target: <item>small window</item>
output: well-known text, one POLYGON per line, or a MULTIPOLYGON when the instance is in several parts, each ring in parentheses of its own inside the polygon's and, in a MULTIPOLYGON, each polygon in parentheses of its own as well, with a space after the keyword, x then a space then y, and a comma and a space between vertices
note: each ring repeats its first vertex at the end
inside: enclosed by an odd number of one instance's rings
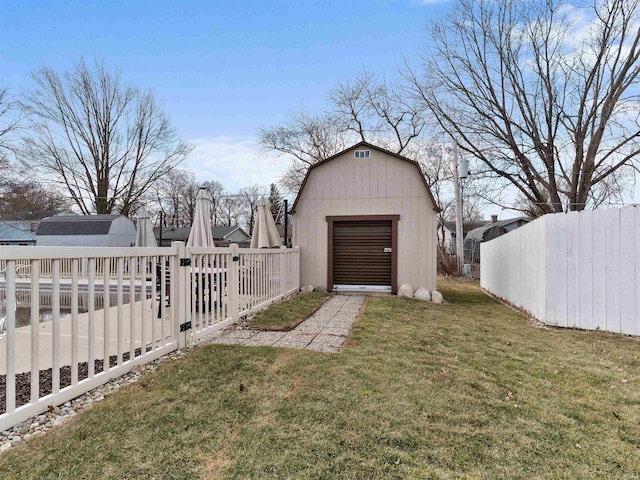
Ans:
POLYGON ((370 150, 355 150, 355 158, 369 158, 370 156, 370 150))

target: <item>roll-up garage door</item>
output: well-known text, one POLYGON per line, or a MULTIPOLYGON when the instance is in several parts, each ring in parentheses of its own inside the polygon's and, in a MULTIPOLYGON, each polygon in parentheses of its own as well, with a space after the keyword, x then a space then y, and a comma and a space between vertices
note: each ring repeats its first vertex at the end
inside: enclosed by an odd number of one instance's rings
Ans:
POLYGON ((335 221, 333 228, 333 290, 373 290, 390 291, 392 283, 392 260, 391 256, 392 238, 392 222, 387 220, 377 221, 335 221))

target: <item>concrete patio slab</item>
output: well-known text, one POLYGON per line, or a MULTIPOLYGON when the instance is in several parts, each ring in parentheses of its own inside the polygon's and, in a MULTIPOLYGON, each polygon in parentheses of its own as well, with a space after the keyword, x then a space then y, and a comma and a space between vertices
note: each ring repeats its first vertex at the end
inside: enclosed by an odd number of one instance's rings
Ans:
POLYGON ((330 299, 310 317, 295 328, 288 332, 269 332, 247 329, 242 329, 232 326, 211 336, 208 342, 220 344, 234 344, 246 346, 270 346, 307 349, 320 352, 334 353, 339 351, 348 336, 364 302, 364 295, 336 295, 330 299))
POLYGON ((274 344, 278 341, 285 336, 286 332, 259 332, 247 340, 242 343, 242 345, 251 346, 270 346, 274 344))

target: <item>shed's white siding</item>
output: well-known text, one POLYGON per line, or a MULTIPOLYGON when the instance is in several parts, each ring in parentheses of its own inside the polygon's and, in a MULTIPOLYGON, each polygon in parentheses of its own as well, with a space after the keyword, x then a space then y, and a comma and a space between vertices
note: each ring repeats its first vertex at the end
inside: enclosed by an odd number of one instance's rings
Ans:
POLYGON ((38 235, 36 241, 37 246, 62 246, 85 247, 102 247, 107 246, 107 235, 38 235))
POLYGON ((301 283, 327 287, 328 245, 328 235, 327 216, 388 215, 398 214, 397 286, 407 282, 416 288, 421 286, 433 291, 436 287, 436 216, 433 203, 415 165, 372 148, 370 158, 355 158, 352 148, 331 161, 317 166, 311 170, 297 203, 293 223, 293 244, 301 247, 301 283))
POLYGON ((107 241, 107 245, 111 247, 127 247, 135 245, 136 237, 136 230, 135 226, 131 220, 123 216, 112 221, 107 241))

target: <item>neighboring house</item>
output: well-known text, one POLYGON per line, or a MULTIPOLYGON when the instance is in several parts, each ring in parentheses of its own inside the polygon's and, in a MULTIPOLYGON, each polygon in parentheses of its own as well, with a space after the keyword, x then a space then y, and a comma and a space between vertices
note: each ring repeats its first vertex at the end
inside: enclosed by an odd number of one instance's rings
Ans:
MULTIPOLYGON (((440 225, 437 232, 439 245, 440 244, 443 248, 444 253, 456 255, 456 227, 455 222, 445 222, 444 225, 440 225)), ((482 226, 488 223, 488 221, 479 221, 469 224, 464 225, 464 231, 466 232, 482 226)))
POLYGON ((530 221, 523 217, 519 217, 503 220, 498 220, 496 215, 491 215, 491 222, 470 231, 466 234, 464 244, 466 262, 476 263, 480 261, 480 243, 493 239, 522 226, 530 221))
POLYGON ((154 233, 158 246, 164 247, 171 246, 171 243, 178 241, 186 243, 188 239, 190 231, 190 227, 163 227, 161 232, 160 231, 160 227, 154 228, 154 233), (162 235, 160 237, 160 232, 162 235))
MULTIPOLYGON (((236 226, 212 226, 211 228, 215 246, 227 246, 232 243, 236 243, 242 246, 248 246, 252 238, 240 227, 236 226)), ((191 227, 162 227, 162 240, 160 243, 160 229, 155 227, 154 233, 159 246, 170 246, 172 242, 179 241, 186 243, 188 239, 191 227)))
POLYGON ((59 215, 43 219, 40 223, 36 232, 36 246, 76 246, 99 247, 128 247, 134 245, 136 240, 136 231, 133 221, 122 215, 59 215))
POLYGON ((293 219, 293 244, 300 247, 301 283, 324 287, 331 291, 340 290, 389 291, 395 293, 399 285, 406 283, 431 290, 436 289, 437 206, 417 162, 365 142, 361 142, 335 155, 309 167, 292 209, 293 219))
POLYGON ((35 232, 39 224, 39 221, 28 221, 0 220, 0 245, 15 245, 19 246, 36 245, 36 236, 35 232))
POLYGON ((285 240, 284 224, 277 224, 276 227, 277 228, 280 239, 283 245, 290 246, 292 246, 292 227, 291 223, 288 223, 287 228, 287 237, 285 240))
POLYGON ((212 226, 212 232, 214 240, 217 246, 226 246, 232 243, 236 243, 242 247, 249 246, 252 237, 246 233, 241 227, 235 226, 212 226))

